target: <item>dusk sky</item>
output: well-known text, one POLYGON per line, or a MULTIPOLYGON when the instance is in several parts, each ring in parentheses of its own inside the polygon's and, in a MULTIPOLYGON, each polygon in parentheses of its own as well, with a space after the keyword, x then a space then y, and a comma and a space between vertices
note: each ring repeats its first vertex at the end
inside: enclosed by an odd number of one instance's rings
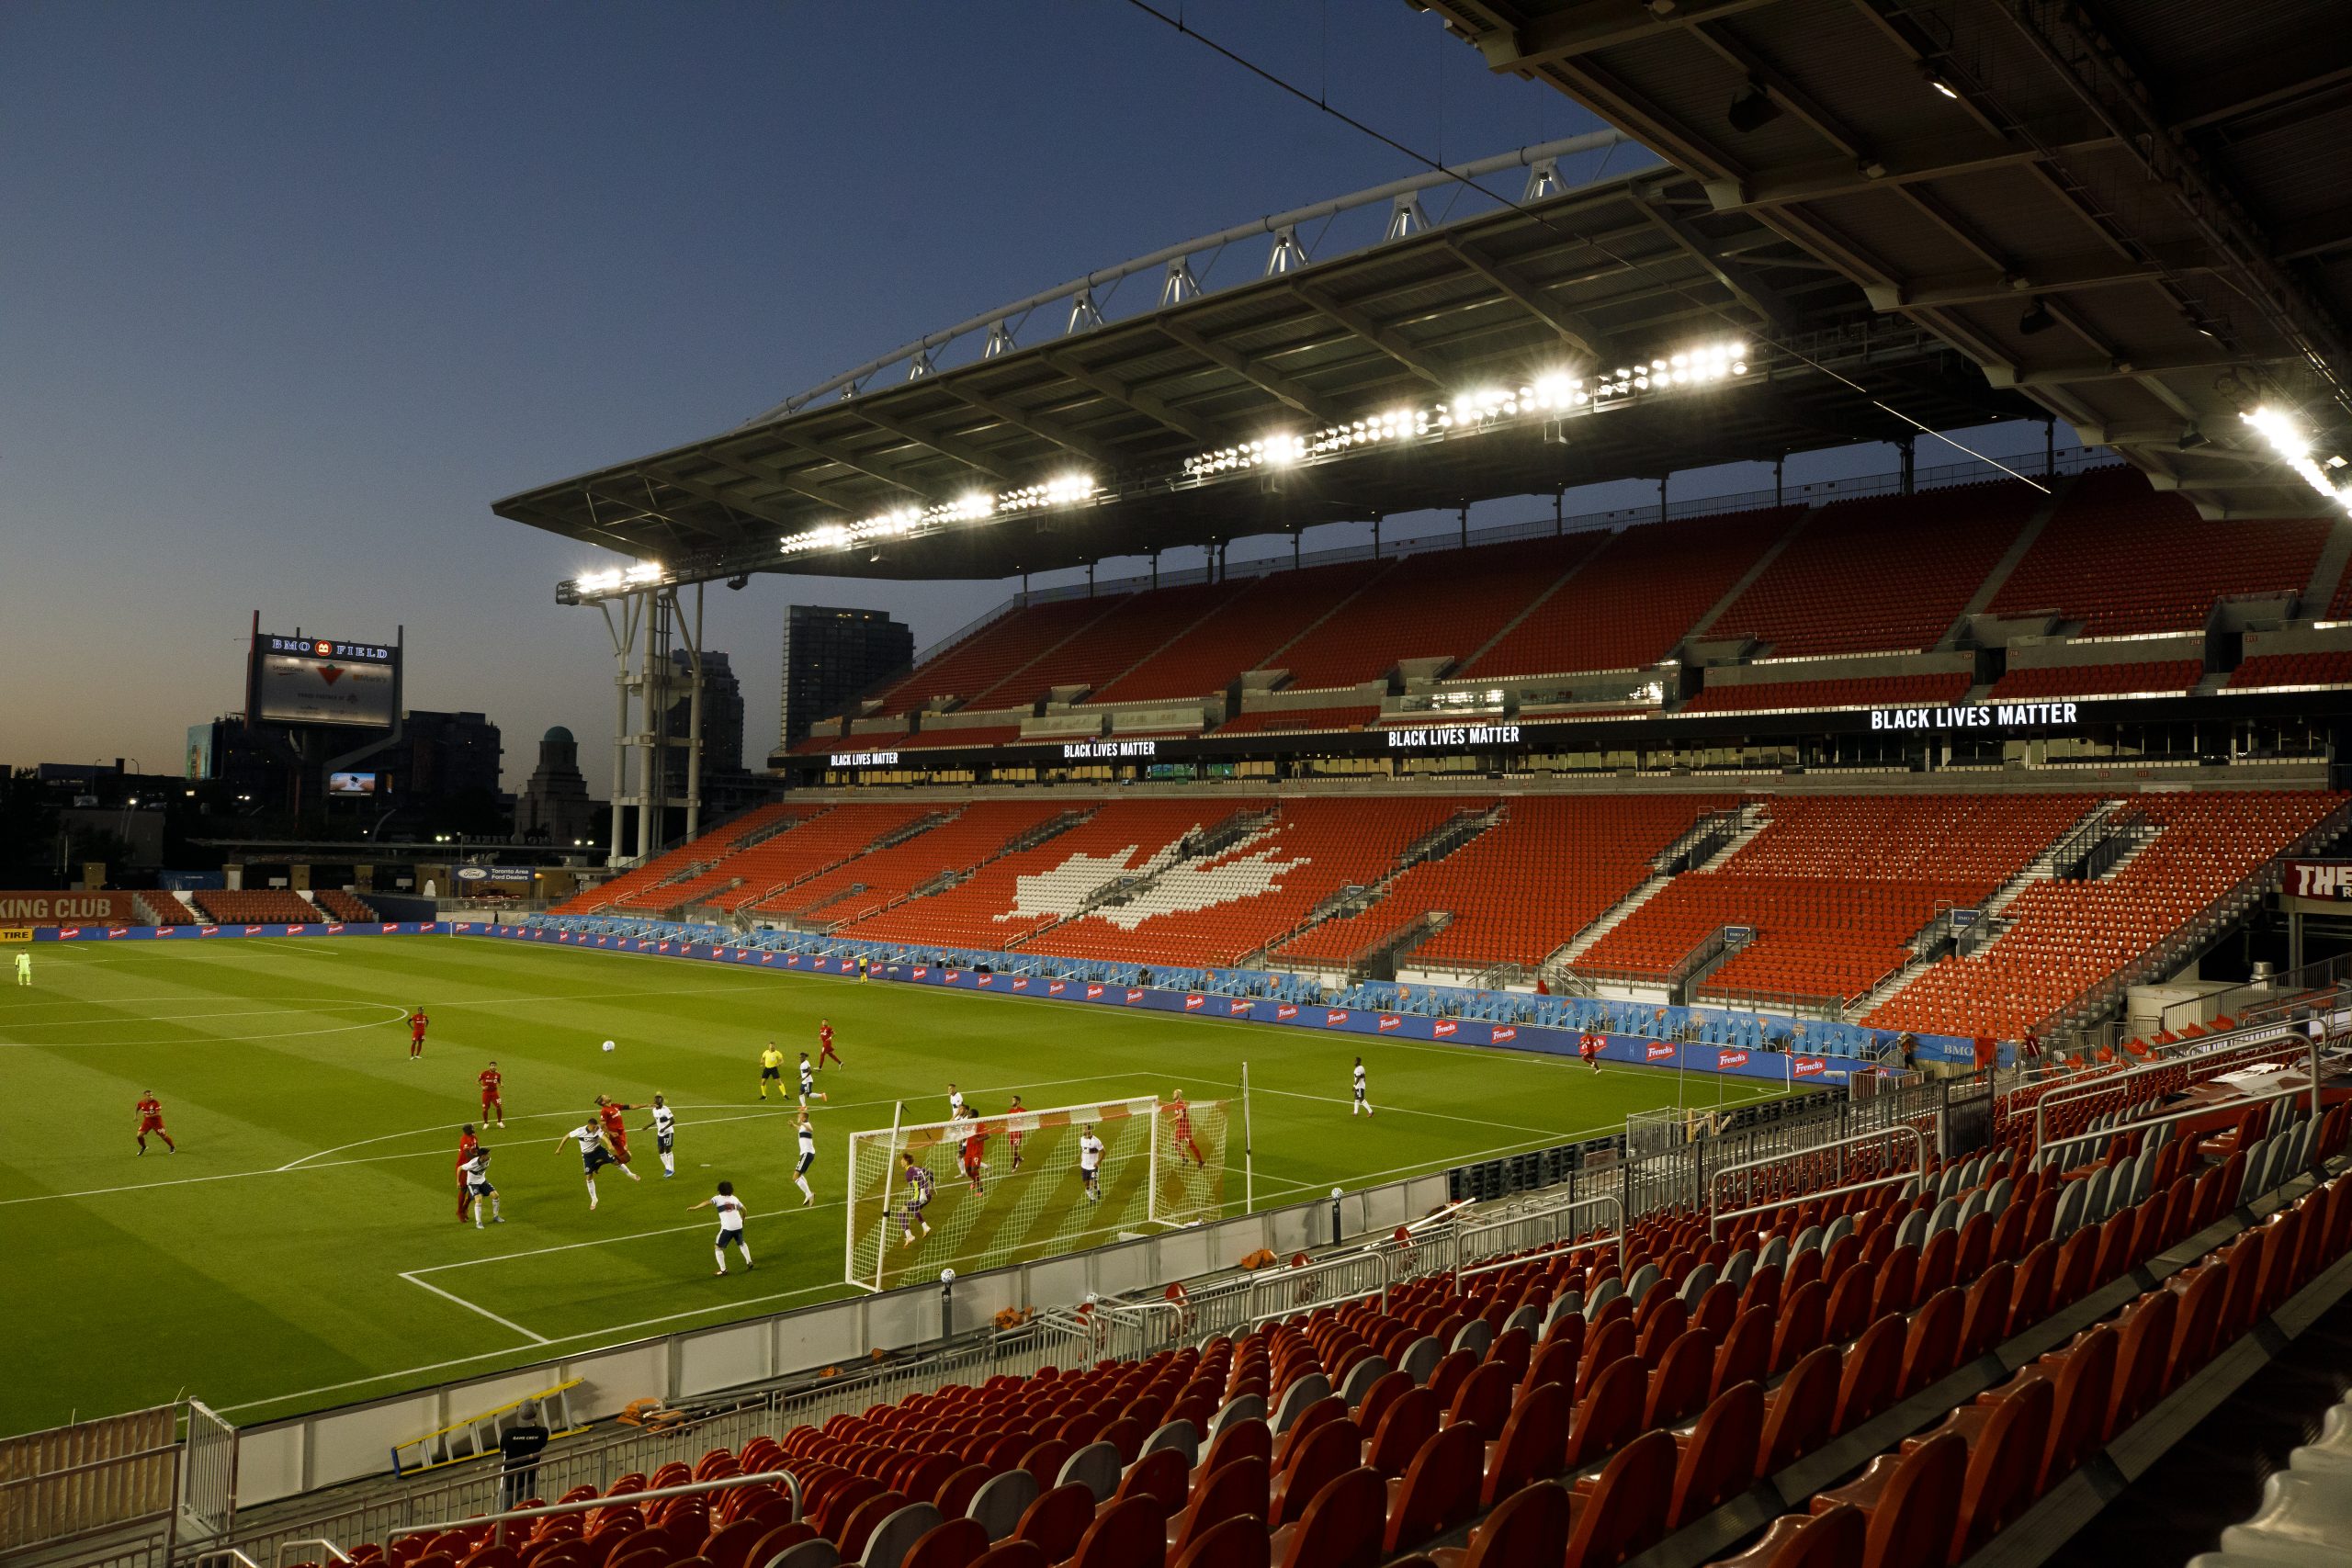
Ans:
MULTIPOLYGON (((504 729, 508 786, 519 785, 548 724, 578 730, 591 785, 602 791, 610 719, 609 655, 600 617, 552 603, 553 582, 597 561, 595 552, 493 517, 487 503, 521 488, 712 434, 927 331, 1155 247, 1416 171, 1401 155, 1275 90, 1118 0, 819 5, 178 5, 13 0, 0 10, 0 650, 17 675, 0 721, 0 764, 135 756, 152 771, 175 771, 186 727, 237 706, 250 613, 268 629, 381 641, 406 627, 411 707, 483 709, 504 729)), ((1418 149, 1457 162, 1597 127, 1550 88, 1488 74, 1472 51, 1396 0, 1191 0, 1190 22, 1418 149)), ((748 761, 774 741, 780 614, 790 601, 886 606, 929 643, 1001 600, 1002 582, 911 585, 767 577, 713 599, 708 644, 731 653, 746 684, 748 761)))

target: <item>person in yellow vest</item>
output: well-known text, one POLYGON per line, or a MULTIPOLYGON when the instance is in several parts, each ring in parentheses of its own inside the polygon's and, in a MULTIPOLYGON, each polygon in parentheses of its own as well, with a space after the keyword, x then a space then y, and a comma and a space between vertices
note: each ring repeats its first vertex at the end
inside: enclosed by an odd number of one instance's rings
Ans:
POLYGON ((759 1089, 760 1098, 763 1100, 767 1098, 768 1084, 772 1081, 775 1082, 780 1097, 783 1093, 781 1073, 784 1056, 772 1039, 760 1055, 761 1069, 759 1089))

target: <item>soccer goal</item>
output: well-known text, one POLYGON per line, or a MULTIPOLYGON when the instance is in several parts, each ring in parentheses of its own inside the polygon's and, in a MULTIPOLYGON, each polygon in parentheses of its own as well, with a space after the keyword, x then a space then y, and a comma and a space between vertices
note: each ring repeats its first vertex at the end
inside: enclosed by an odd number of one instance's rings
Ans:
POLYGON ((1170 1226, 1206 1222, 1224 1215, 1228 1102, 1207 1100, 1177 1104, 1146 1097, 871 1130, 851 1135, 844 1279, 876 1292, 906 1282, 936 1280, 941 1269, 976 1270, 1073 1251, 1170 1226), (1090 1127, 1102 1145, 1095 1197, 1090 1197, 1081 1171, 1081 1141, 1090 1127), (908 1154, 930 1175, 933 1195, 916 1214, 909 1210, 917 1189, 901 1156, 908 1154))

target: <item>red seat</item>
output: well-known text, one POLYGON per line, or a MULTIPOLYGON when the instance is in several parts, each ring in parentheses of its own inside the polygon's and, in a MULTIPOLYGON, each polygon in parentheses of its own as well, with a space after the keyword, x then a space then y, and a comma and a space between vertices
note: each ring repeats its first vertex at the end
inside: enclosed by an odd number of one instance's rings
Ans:
POLYGON ((2158 1289, 2146 1294, 2124 1314, 2117 1353, 2117 1362, 2109 1410, 2102 1425, 2102 1438, 2110 1440, 2131 1426, 2166 1392, 2165 1379, 2181 1298, 2170 1290, 2158 1289))
POLYGON ((1666 1351, 1656 1372, 1651 1375, 1644 1422, 1645 1426, 1665 1427, 1694 1414, 1705 1404, 1716 1349, 1715 1342, 1703 1329, 1688 1329, 1666 1351))
MULTIPOLYGON (((1278 1530, 1286 1524, 1297 1522, 1324 1486, 1338 1476, 1360 1465, 1363 1438, 1351 1420, 1327 1421, 1313 1430, 1293 1454, 1290 1465, 1273 1478, 1268 1523, 1278 1530)), ((1393 1406, 1387 1420, 1396 1416, 1393 1406)))
POLYGON ((1883 1411, 1895 1402, 1906 1323, 1900 1314, 1889 1314, 1875 1321, 1845 1354, 1833 1428, 1841 1435, 1883 1411))
POLYGON ((1369 1467, 1358 1467, 1335 1477, 1317 1493, 1296 1523, 1279 1528, 1272 1537, 1271 1555, 1277 1568, 1373 1568, 1380 1557, 1387 1494, 1382 1477, 1369 1467))
POLYGON ((1714 1568, 1860 1568, 1868 1541, 1869 1518, 1859 1509, 1849 1505, 1838 1505, 1818 1515, 1791 1514, 1778 1518, 1756 1545, 1738 1554, 1715 1560, 1714 1568))
POLYGON ((1760 1312, 1774 1326, 1770 1362, 1773 1371, 1783 1371, 1827 1338, 1838 1337, 1830 1332, 1831 1292, 1820 1280, 1812 1280, 1798 1289, 1777 1309, 1751 1308, 1740 1314, 1743 1322, 1760 1312))
POLYGON ((1571 1496, 1571 1534, 1565 1558, 1566 1568, 1614 1568, 1662 1539, 1678 1459, 1677 1448, 1668 1433, 1653 1429, 1627 1445, 1613 1458, 1587 1493, 1571 1496))
POLYGON ((1069 1561, 1070 1568, 1159 1568, 1165 1562, 1164 1514, 1157 1498, 1138 1495, 1111 1503, 1097 1512, 1069 1561))
POLYGON ((1709 1393, 1711 1399, 1740 1382, 1763 1380, 1771 1373, 1775 1327, 1772 1314, 1759 1310, 1742 1315, 1721 1343, 1712 1373, 1709 1393))
POLYGON ((1571 1404, 1567 1389, 1555 1382, 1536 1385, 1521 1394, 1505 1424, 1501 1435, 1487 1457, 1480 1502, 1489 1506, 1536 1481, 1560 1473, 1565 1468, 1571 1404))
POLYGON ((1476 1430, 1481 1442, 1498 1439, 1510 1412, 1514 1378, 1508 1368, 1490 1361, 1476 1368, 1462 1383, 1445 1416, 1445 1425, 1465 1424, 1476 1430))
POLYGON ((1832 1435, 1840 1379, 1840 1352, 1825 1345, 1802 1359, 1775 1390, 1760 1438, 1758 1473, 1771 1476, 1821 1446, 1832 1435))
POLYGON ((1603 1369, 1587 1396, 1577 1403, 1563 1468, 1568 1471, 1583 1469, 1618 1450, 1639 1428, 1647 1394, 1646 1375, 1639 1360, 1628 1356, 1603 1369))
POLYGON ((1574 1513, 1567 1489, 1555 1482, 1541 1482, 1513 1492, 1471 1535, 1467 1549, 1442 1549, 1430 1554, 1441 1568, 1554 1568, 1562 1562, 1570 1533, 1574 1513))
POLYGON ((1960 1289, 1947 1287, 1929 1299, 1913 1314, 1905 1340, 1896 1394, 1898 1402, 1940 1381, 1953 1370, 1961 1345, 1965 1300, 1960 1289))
POLYGON ((1967 1446, 1957 1434, 1944 1433, 1928 1438, 1907 1454, 1882 1456, 1870 1470, 1882 1472, 1875 1483, 1868 1471, 1860 1482, 1816 1495, 1810 1506, 1817 1515, 1849 1500, 1847 1494, 1875 1494, 1866 1510, 1871 1519, 1862 1568, 1942 1568, 1948 1558, 1968 1462, 1967 1446))
POLYGON ((1675 1531, 1742 1493, 1754 1482, 1766 1404, 1760 1383, 1750 1380, 1727 1389, 1706 1407, 1681 1452, 1668 1513, 1667 1530, 1675 1531))
POLYGON ((1441 1427, 1441 1414, 1436 1397, 1429 1389, 1415 1387, 1392 1402, 1381 1418, 1363 1461, 1387 1477, 1400 1476, 1421 1447, 1441 1427))
MULTIPOLYGON (((900 1568, 967 1568, 990 1548, 986 1530, 978 1521, 966 1517, 948 1518, 919 1539, 901 1561, 900 1568)), ((752 1568, 763 1568, 768 1559, 761 1558, 752 1568)))
POLYGON ((1033 1543, 1045 1554, 1048 1563, 1060 1563, 1071 1555, 1096 1515, 1093 1494, 1083 1484, 1075 1483, 1043 1492, 1024 1512, 1015 1530, 1014 1539, 1033 1543))
POLYGON ((1231 1461, 1208 1475, 1195 1489, 1186 1512, 1170 1519, 1165 1532, 1171 1556, 1182 1556, 1216 1529, 1237 1517, 1250 1517, 1263 1522, 1271 1513, 1268 1463, 1262 1457, 1246 1453, 1234 1456, 1231 1461))
POLYGON ((1843 1275, 1831 1295, 1822 1336, 1823 1342, 1841 1345, 1856 1337, 1871 1320, 1871 1306, 1875 1285, 1875 1271, 1867 1268, 1854 1268, 1843 1275))
POLYGON ((1270 1536, 1262 1515, 1243 1515, 1225 1520, 1190 1544, 1184 1551, 1171 1560, 1171 1568, 1268 1568, 1270 1558, 1270 1536))
POLYGON ((1483 1449, 1476 1428, 1465 1422, 1447 1427, 1425 1442, 1399 1481, 1389 1483, 1384 1550, 1391 1554, 1434 1537, 1468 1518, 1478 1507, 1483 1449))

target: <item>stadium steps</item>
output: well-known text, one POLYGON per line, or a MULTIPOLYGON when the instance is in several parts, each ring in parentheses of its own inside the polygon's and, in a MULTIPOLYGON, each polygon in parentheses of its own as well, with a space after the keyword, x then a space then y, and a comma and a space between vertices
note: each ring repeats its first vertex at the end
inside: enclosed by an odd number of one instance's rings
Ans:
POLYGON ((1112 596, 1104 601, 1102 611, 1071 627, 1068 634, 1039 649, 1029 659, 956 706, 960 708, 980 709, 988 706, 987 698, 1017 681, 1028 671, 1048 658, 1066 645, 1091 629, 1108 616, 1115 614, 1125 596, 1112 596))
POLYGON ((1246 583, 1232 592, 1205 605, 1201 613, 1125 667, 1110 676, 1096 682, 1090 687, 1086 695, 1091 698, 1095 693, 1110 689, 1148 665, 1182 640, 1200 628, 1204 622, 1226 610, 1241 592, 1246 592, 1250 585, 1246 583))
POLYGON ((761 912, 758 907, 800 885, 825 874, 865 855, 895 845, 953 819, 961 812, 961 807, 949 810, 930 812, 889 830, 851 852, 778 883, 751 899, 741 900, 734 908, 739 912, 761 912))
MULTIPOLYGON (((2032 884, 2054 879, 2062 860, 2085 835, 2093 831, 2125 803, 2119 799, 2099 801, 2056 838, 2008 881, 1994 891, 1981 906, 1980 921, 1997 937, 1996 923, 2011 904, 2032 884)), ((1939 955, 1938 942, 1915 947, 1915 958, 1845 1010, 1849 1019, 1864 1018, 1928 970, 1939 955)), ((1932 921, 1922 935, 1935 927, 1932 921)))
POLYGON ((1442 859, 1462 848, 1501 821, 1506 808, 1498 802, 1483 809, 1469 808, 1460 811, 1401 852, 1387 871, 1374 884, 1340 889, 1322 901, 1296 925, 1244 956, 1242 967, 1257 967, 1281 948, 1315 927, 1335 918, 1356 915, 1383 900, 1406 871, 1420 863, 1442 859))
POLYGON ((2033 546, 2073 489, 2072 478, 2060 479, 2021 528, 2006 553, 1997 561, 1936 647, 1939 650, 1950 649, 1973 615, 1984 613, 2033 546))
POLYGON ((1384 570, 1371 574, 1354 590, 1257 663, 1257 668, 1272 670, 1283 668, 1280 662, 1282 656, 1291 649, 1297 646, 1328 622, 1344 612, 1375 585, 1380 583, 1397 568, 1403 557, 1388 563, 1384 570))
POLYGON ((1800 512, 1792 525, 1756 559, 1746 572, 1688 630, 1681 640, 1684 644, 1702 638, 1708 631, 1770 567, 1795 540, 1817 513, 1817 509, 1809 508, 1800 512))
MULTIPOLYGON (((2352 829, 2352 802, 2334 809, 2322 822, 2272 856, 2252 875, 2195 919, 2088 989, 2057 1016, 2062 1025, 2078 1025, 2098 1020, 2122 1002, 2132 987, 2157 982, 2179 972, 2205 953, 2271 891, 2278 887, 2284 861, 2318 852, 2352 829)), ((2104 877, 2118 874, 2161 835, 2153 830, 2100 874, 2104 877)))
MULTIPOLYGON (((1538 965, 1538 973, 1549 979, 1570 980, 1572 967, 1589 949, 1674 880, 1675 873, 1664 869, 1687 853, 1710 831, 1710 820, 1702 820, 1670 844, 1653 863, 1661 868, 1538 965)), ((1770 817, 1763 804, 1751 802, 1738 807, 1739 829, 1710 852, 1706 852, 1687 871, 1699 871, 1716 865, 1736 853, 1769 826, 1770 817)))
MULTIPOLYGON (((877 908, 860 911, 854 919, 834 922, 819 928, 829 932, 865 919, 888 912, 913 901, 944 892, 967 881, 989 863, 1039 846, 1091 819, 1100 807, 1069 809, 1042 824, 1016 834, 998 848, 968 864, 949 868, 877 908)), ((837 898, 829 898, 817 908, 841 901, 837 898)), ((865 886, 861 883, 853 892, 862 893, 865 886)))
POLYGON ((1582 570, 1607 551, 1618 536, 1613 536, 1578 558, 1478 648, 1457 661, 1453 668, 1456 671, 1468 670, 1515 630, 1582 570))

